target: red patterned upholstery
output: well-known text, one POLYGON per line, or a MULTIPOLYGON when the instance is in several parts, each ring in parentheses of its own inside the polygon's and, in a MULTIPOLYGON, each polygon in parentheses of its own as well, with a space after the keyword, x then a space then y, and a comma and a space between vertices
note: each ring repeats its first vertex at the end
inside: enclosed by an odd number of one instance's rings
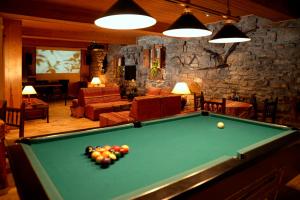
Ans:
POLYGON ((157 119, 181 113, 181 95, 168 95, 166 96, 147 96, 135 97, 132 103, 131 107, 130 112, 112 112, 108 113, 100 114, 100 127, 104 127, 109 126, 123 124, 135 121, 144 121, 153 119, 157 119))
POLYGON ((71 115, 77 117, 83 117, 83 115, 88 118, 92 120, 99 120, 99 114, 107 112, 111 112, 115 110, 129 109, 131 103, 125 100, 121 100, 120 92, 118 87, 95 87, 93 88, 81 88, 79 93, 78 100, 73 100, 71 108, 71 115))

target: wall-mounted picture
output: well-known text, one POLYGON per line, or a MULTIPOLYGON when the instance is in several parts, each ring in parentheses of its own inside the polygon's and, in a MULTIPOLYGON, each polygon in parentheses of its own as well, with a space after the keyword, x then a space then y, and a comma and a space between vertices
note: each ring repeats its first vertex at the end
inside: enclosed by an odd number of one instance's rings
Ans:
POLYGON ((67 50, 55 49, 37 48, 36 51, 36 74, 49 74, 62 73, 80 73, 81 59, 81 51, 79 50, 67 50))

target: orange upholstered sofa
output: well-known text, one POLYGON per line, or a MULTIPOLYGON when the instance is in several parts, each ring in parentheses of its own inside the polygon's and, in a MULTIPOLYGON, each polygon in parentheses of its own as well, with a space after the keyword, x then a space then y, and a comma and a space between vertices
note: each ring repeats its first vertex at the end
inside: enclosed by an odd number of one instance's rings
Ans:
POLYGON ((132 104, 130 111, 115 112, 105 113, 100 114, 100 127, 103 127, 123 124, 135 121, 144 121, 153 119, 157 119, 178 114, 181 112, 181 95, 159 95, 153 96, 149 96, 145 96, 135 97, 132 104))
POLYGON ((74 99, 70 107, 71 111, 71 116, 78 117, 82 117, 84 116, 92 120, 99 120, 99 114, 107 112, 117 111, 124 110, 129 110, 132 103, 126 100, 122 100, 120 94, 119 87, 94 87, 92 88, 81 88, 78 97, 78 99, 74 99))

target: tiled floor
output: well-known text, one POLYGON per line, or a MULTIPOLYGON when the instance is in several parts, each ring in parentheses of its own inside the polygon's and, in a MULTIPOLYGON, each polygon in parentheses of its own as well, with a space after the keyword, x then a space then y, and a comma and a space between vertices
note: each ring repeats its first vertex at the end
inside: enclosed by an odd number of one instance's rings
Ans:
MULTIPOLYGON (((25 137, 37 136, 38 135, 48 134, 69 131, 76 130, 80 129, 93 128, 99 127, 99 121, 92 121, 86 118, 75 118, 70 116, 70 102, 65 106, 63 101, 58 101, 56 102, 50 102, 49 107, 49 123, 46 122, 46 119, 38 119, 25 121, 25 137)), ((6 134, 6 140, 12 141, 18 138, 18 130, 10 130, 8 134, 6 134)))
MULTIPOLYGON (((40 119, 25 121, 25 137, 42 135, 45 134, 49 134, 53 133, 69 131, 81 129, 94 128, 99 127, 99 121, 92 121, 86 118, 74 118, 70 116, 70 108, 69 106, 70 102, 65 106, 63 101, 56 102, 51 102, 49 105, 49 113, 50 119, 48 124, 45 119, 40 119)), ((8 165, 8 186, 6 189, 0 190, 0 200, 19 200, 19 199, 12 175, 10 172, 8 165)), ((6 139, 8 144, 18 139, 18 130, 10 130, 6 135, 6 139)))

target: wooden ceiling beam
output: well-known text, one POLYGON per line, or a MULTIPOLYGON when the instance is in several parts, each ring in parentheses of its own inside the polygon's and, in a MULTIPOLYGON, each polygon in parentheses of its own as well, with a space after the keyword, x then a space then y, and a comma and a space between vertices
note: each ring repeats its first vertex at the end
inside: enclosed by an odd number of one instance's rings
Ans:
POLYGON ((42 18, 56 19, 58 20, 71 21, 85 23, 94 23, 94 20, 103 14, 103 11, 84 9, 80 8, 61 5, 56 5, 52 3, 42 1, 38 1, 30 2, 22 0, 0 0, 0 12, 20 15, 31 16, 42 18))
POLYGON ((122 31, 113 33, 109 32, 106 32, 80 31, 57 30, 42 29, 34 28, 29 28, 23 27, 23 38, 49 39, 67 41, 90 42, 94 41, 98 43, 102 43, 121 44, 135 44, 136 42, 136 37, 142 36, 142 34, 137 34, 133 33, 131 34, 125 33, 127 34, 122 34, 122 31))

